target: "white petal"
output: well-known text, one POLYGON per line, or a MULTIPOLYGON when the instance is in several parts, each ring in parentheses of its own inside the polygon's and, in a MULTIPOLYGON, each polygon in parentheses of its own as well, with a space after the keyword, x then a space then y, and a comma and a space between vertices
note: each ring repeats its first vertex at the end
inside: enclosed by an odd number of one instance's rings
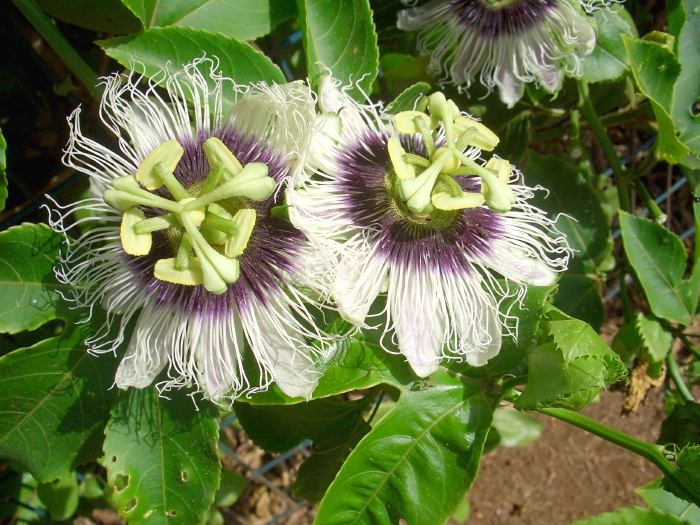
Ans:
POLYGON ((388 264, 381 258, 376 255, 375 249, 368 247, 366 251, 356 257, 346 257, 339 266, 333 289, 333 295, 338 305, 338 310, 343 318, 360 327, 366 327, 365 319, 372 304, 381 290, 388 272, 388 264))

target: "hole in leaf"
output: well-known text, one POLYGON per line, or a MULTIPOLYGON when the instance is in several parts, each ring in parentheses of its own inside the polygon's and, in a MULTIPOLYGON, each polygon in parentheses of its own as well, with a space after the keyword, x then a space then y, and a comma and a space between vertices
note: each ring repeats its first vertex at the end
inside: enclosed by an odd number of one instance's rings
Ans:
POLYGON ((690 112, 692 116, 696 116, 700 115, 700 100, 699 100, 692 104, 690 108, 690 112))
POLYGON ((188 480, 188 473, 186 470, 182 470, 181 473, 181 479, 183 482, 187 482, 188 480))
POLYGON ((114 463, 118 462, 117 461, 117 456, 115 455, 114 457, 113 455, 111 461, 114 463))
POLYGON ((115 479, 114 485, 115 489, 119 492, 123 491, 128 485, 129 483, 129 475, 119 474, 118 474, 115 479))
POLYGON ((149 518, 155 512, 154 509, 152 509, 148 511, 144 514, 144 519, 149 518))
POLYGON ((137 503, 137 498, 132 498, 132 499, 128 501, 124 507, 123 513, 128 513, 132 511, 136 507, 137 503))
POLYGON ((177 515, 177 511, 175 510, 169 510, 165 512, 166 515, 170 517, 174 517, 177 515))

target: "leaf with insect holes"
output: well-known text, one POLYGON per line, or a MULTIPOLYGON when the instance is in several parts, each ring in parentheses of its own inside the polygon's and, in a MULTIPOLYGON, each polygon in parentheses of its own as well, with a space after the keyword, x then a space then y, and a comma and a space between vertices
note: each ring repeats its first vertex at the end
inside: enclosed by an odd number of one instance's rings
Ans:
POLYGON ((200 523, 213 502, 218 485, 221 466, 217 452, 218 426, 216 421, 217 411, 210 402, 198 400, 197 407, 184 389, 168 392, 169 399, 159 396, 154 385, 143 389, 131 388, 121 393, 105 432, 104 459, 109 485, 114 488, 113 497, 120 515, 130 523, 174 523, 191 524, 200 523))

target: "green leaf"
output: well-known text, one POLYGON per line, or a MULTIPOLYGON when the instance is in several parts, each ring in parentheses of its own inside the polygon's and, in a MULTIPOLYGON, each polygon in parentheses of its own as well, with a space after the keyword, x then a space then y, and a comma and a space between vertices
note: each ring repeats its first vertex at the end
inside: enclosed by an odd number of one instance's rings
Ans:
POLYGON ((641 496, 650 507, 656 510, 677 516, 690 523, 700 523, 700 509, 695 505, 687 502, 675 496, 661 487, 661 482, 663 478, 660 478, 634 490, 641 496))
POLYGON ((378 73, 378 58, 377 37, 368 0, 336 0, 332 2, 325 0, 297 0, 297 4, 309 77, 314 86, 318 85, 319 78, 330 71, 335 78, 340 80, 343 86, 351 86, 350 95, 360 100, 364 100, 363 92, 369 94, 373 83, 378 73))
POLYGON ((664 361, 671 348, 673 341, 673 335, 665 329, 655 317, 648 315, 645 316, 638 312, 635 317, 635 322, 645 350, 645 356, 649 362, 658 363, 664 361))
POLYGON ((584 177, 564 161, 551 157, 545 157, 529 151, 527 155, 527 163, 524 170, 525 182, 530 186, 542 185, 550 191, 549 195, 539 191, 530 203, 546 211, 550 217, 558 216, 556 226, 567 237, 570 247, 576 251, 566 274, 584 275, 594 273, 597 266, 603 262, 610 248, 609 227, 606 216, 598 199, 584 177))
POLYGON ((687 523, 672 515, 664 513, 654 509, 646 509, 639 507, 632 507, 617 510, 616 512, 605 513, 583 520, 576 521, 571 525, 676 525, 682 525, 687 523))
POLYGON ((78 508, 79 498, 79 490, 77 478, 74 473, 69 473, 52 482, 39 484, 38 489, 38 496, 44 504, 52 520, 61 521, 67 520, 72 517, 78 508))
POLYGON ((6 174, 6 170, 7 166, 6 161, 6 153, 7 145, 1 130, 0 128, 0 212, 5 208, 5 203, 8 196, 8 182, 6 174))
POLYGON ((143 27, 140 22, 129 9, 124 6, 120 0, 72 0, 68 2, 61 0, 36 0, 36 4, 43 10, 52 17, 96 32, 104 32, 112 34, 126 34, 140 31, 143 27))
POLYGON ((0 308, 0 332, 16 333, 22 331, 35 329, 47 322, 56 318, 70 319, 72 315, 59 294, 59 290, 67 288, 56 280, 53 270, 59 251, 64 239, 61 235, 52 231, 48 226, 40 224, 23 224, 0 233, 0 308))
POLYGON ((604 320, 605 313, 601 295, 601 286, 600 279, 593 275, 581 275, 565 272, 558 282, 559 289, 553 300, 553 305, 574 317, 589 323, 595 331, 599 331, 604 320))
POLYGON ((629 68, 629 60, 622 41, 623 34, 631 38, 637 38, 637 32, 634 22, 628 12, 621 6, 615 9, 597 10, 592 13, 597 25, 597 33, 596 46, 591 54, 582 58, 583 74, 583 80, 590 83, 614 81, 620 78, 629 68))
POLYGON ((658 158, 672 164, 680 163, 690 150, 677 138, 674 121, 671 117, 671 108, 675 83, 680 73, 681 65, 671 51, 659 43, 632 39, 623 34, 622 39, 629 58, 632 72, 639 90, 649 99, 658 122, 658 139, 656 154, 658 158))
POLYGON ((123 0, 124 4, 138 17, 146 28, 157 26, 177 26, 203 30, 213 33, 220 33, 226 36, 240 40, 252 40, 270 33, 275 26, 297 14, 294 3, 290 0, 170 0, 164 3, 157 0, 123 0))
POLYGON ((361 417, 366 405, 364 401, 342 401, 334 396, 288 406, 255 406, 241 402, 235 403, 235 411, 243 428, 252 441, 259 447, 269 452, 282 453, 298 445, 306 439, 316 442, 320 441, 326 444, 332 445, 347 438, 361 417))
POLYGON ((696 403, 687 403, 683 404, 675 405, 669 416, 662 422, 660 435, 657 441, 658 444, 665 445, 669 445, 673 444, 681 448, 691 445, 700 445, 700 406, 696 403))
POLYGON ((664 476, 661 487, 678 497, 696 505, 700 505, 700 446, 689 446, 680 451, 676 458, 676 464, 679 470, 677 474, 672 478, 664 476))
POLYGON ((661 225, 620 211, 619 217, 625 253, 638 278, 639 283, 643 288, 652 311, 657 317, 670 319, 688 327, 697 308, 700 291, 700 271, 694 270, 690 281, 683 281, 687 255, 680 239, 674 234, 661 225))
POLYGON ((216 492, 214 501, 217 506, 222 507, 228 507, 232 505, 238 500, 249 484, 245 477, 233 470, 226 470, 221 472, 220 484, 216 492))
POLYGON ((677 38, 678 56, 681 66, 681 71, 676 82, 673 93, 672 108, 671 114, 675 123, 676 129, 680 134, 680 141, 690 148, 691 152, 682 162, 693 169, 700 169, 700 108, 698 104, 700 100, 700 84, 698 80, 700 76, 700 49, 697 42, 700 31, 700 17, 695 0, 681 0, 679 7, 685 8, 686 20, 677 38))
POLYGON ((78 464, 97 459, 101 454, 102 432, 116 393, 112 386, 118 362, 111 354, 98 358, 87 353, 83 341, 92 334, 102 321, 96 317, 90 324, 80 324, 57 337, 42 342, 30 348, 15 351, 0 358, 0 397, 3 401, 0 410, 0 456, 21 463, 38 480, 48 482, 73 471, 78 464))
POLYGON ((475 479, 482 450, 491 422, 491 408, 477 385, 463 382, 458 378, 440 371, 433 376, 433 386, 414 391, 404 390, 396 405, 360 442, 351 453, 328 490, 318 510, 316 521, 325 525, 376 524, 399 523, 400 518, 409 523, 444 523, 462 500, 465 492, 475 479))
MULTIPOLYGON (((132 68, 150 78, 167 67, 171 69, 179 67, 203 56, 214 57, 218 60, 218 72, 242 85, 264 81, 268 83, 285 83, 286 79, 280 69, 267 57, 247 44, 226 37, 220 34, 180 27, 150 28, 139 35, 114 38, 97 42, 108 55, 127 68, 132 68)), ((238 94, 234 89, 223 89, 223 113, 225 114, 236 101, 238 94)), ((204 76, 212 88, 214 84, 209 78, 208 64, 202 64, 204 76)))
POLYGON ((542 424, 533 416, 527 413, 509 409, 497 409, 493 415, 493 426, 497 431, 500 438, 500 444, 506 447, 518 447, 526 445, 536 440, 540 435, 542 431, 542 424))
POLYGON ((427 106, 427 100, 426 96, 432 87, 424 82, 419 82, 403 91, 395 100, 386 107, 386 112, 392 114, 397 114, 401 112, 414 110, 423 111, 427 106))
POLYGON ((545 407, 558 407, 579 410, 592 401, 605 386, 618 380, 626 374, 626 368, 617 355, 609 349, 592 328, 585 322, 570 318, 553 309, 547 315, 550 320, 546 328, 546 342, 532 351, 528 356, 529 371, 527 387, 513 405, 519 410, 535 410, 545 407))
POLYGON ((114 488, 113 496, 122 517, 130 523, 172 523, 191 524, 200 523, 211 505, 218 486, 221 466, 217 453, 218 427, 216 421, 217 411, 211 403, 201 400, 197 408, 185 390, 168 391, 169 399, 159 397, 156 387, 151 386, 141 390, 132 388, 121 393, 105 432, 104 461, 110 486, 114 488))

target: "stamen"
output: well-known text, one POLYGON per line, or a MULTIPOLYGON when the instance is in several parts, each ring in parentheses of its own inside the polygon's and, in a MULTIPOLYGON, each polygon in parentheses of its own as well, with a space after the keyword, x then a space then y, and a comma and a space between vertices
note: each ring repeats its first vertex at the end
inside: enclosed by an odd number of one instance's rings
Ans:
POLYGON ((178 248, 177 256, 174 265, 174 269, 180 271, 186 270, 189 266, 192 250, 192 244, 188 235, 185 231, 181 238, 180 246, 178 248))
POLYGON ((238 160, 228 148, 216 137, 210 137, 203 143, 203 148, 209 162, 210 166, 222 165, 227 173, 224 175, 224 179, 228 180, 235 176, 244 169, 238 160))
POLYGON ((442 155, 428 168, 416 178, 403 180, 399 181, 399 188, 403 199, 409 209, 415 213, 423 211, 431 202, 430 197, 436 180, 440 172, 452 157, 447 155, 442 155))
POLYGON ((226 170, 224 165, 222 163, 218 163, 213 165, 201 189, 201 195, 206 194, 214 190, 218 186, 220 181, 226 170))
POLYGON ((256 211, 253 209, 240 209, 233 218, 237 231, 229 237, 225 249, 226 256, 231 257, 238 257, 243 253, 249 241, 256 222, 256 211))
POLYGON ((415 178, 415 168, 411 164, 407 164, 404 159, 406 153, 397 137, 390 137, 388 143, 388 150, 392 164, 398 178, 401 179, 410 179, 415 178))
POLYGON ((140 234, 150 233, 166 229, 178 225, 178 222, 175 214, 167 214, 161 216, 155 217, 137 222, 134 226, 135 233, 140 234))
POLYGON ((492 131, 481 123, 466 117, 457 117, 454 122, 454 128, 456 136, 460 136, 470 128, 477 128, 477 136, 471 141, 468 144, 486 151, 492 151, 498 144, 500 140, 498 136, 492 131))
POLYGON ((136 180, 149 190, 153 191, 163 185, 162 179, 155 173, 154 169, 157 164, 162 163, 172 173, 175 169, 184 152, 183 147, 175 140, 171 140, 162 144, 157 148, 142 161, 135 175, 136 180))
POLYGON ((149 253, 152 245, 152 237, 150 233, 136 233, 134 226, 139 222, 145 220, 144 213, 137 208, 132 208, 124 212, 122 219, 120 230, 120 237, 124 251, 128 254, 136 256, 145 255, 149 253))
POLYGON ((431 200, 432 204, 438 209, 445 210, 454 210, 478 207, 484 204, 485 200, 484 196, 480 193, 464 193, 459 197, 455 197, 449 193, 445 192, 442 192, 432 195, 431 200))
POLYGON ((174 176, 172 172, 168 169, 164 163, 160 162, 154 166, 155 174, 158 176, 175 200, 180 201, 190 198, 191 196, 174 176))
POLYGON ((207 210, 205 218, 201 226, 214 229, 229 235, 235 234, 238 228, 234 222, 219 216, 207 210))
POLYGON ((190 256, 186 270, 180 270, 175 267, 176 263, 176 258, 162 259, 157 262, 154 267, 154 275, 157 279, 171 283, 189 286, 194 286, 204 284, 204 274, 199 260, 190 256))
POLYGON ((105 191, 103 198, 106 203, 112 207, 120 211, 124 211, 135 206, 145 206, 158 208, 176 213, 180 213, 183 209, 179 204, 149 192, 141 188, 133 175, 115 178, 112 182, 112 186, 116 189, 105 191))
POLYGON ((245 197, 255 201, 261 201, 269 197, 274 191, 277 186, 273 178, 267 176, 268 170, 267 165, 260 163, 248 163, 240 173, 233 178, 207 194, 203 195, 196 199, 187 203, 184 208, 184 211, 190 211, 197 208, 201 208, 215 202, 233 197, 245 197))

